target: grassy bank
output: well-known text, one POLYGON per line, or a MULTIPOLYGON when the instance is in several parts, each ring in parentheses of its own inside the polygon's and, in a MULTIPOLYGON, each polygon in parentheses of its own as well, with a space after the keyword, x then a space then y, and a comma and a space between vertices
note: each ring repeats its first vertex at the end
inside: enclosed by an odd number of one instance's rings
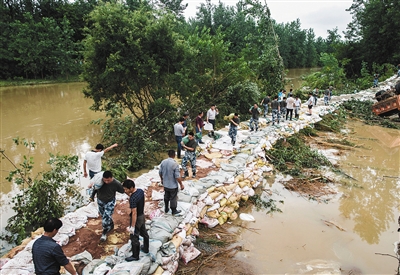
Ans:
POLYGON ((19 78, 4 80, 5 79, 0 80, 0 87, 17 86, 32 85, 51 84, 56 83, 60 83, 77 82, 82 81, 78 75, 75 76, 63 77, 54 78, 50 79, 27 79, 19 78))

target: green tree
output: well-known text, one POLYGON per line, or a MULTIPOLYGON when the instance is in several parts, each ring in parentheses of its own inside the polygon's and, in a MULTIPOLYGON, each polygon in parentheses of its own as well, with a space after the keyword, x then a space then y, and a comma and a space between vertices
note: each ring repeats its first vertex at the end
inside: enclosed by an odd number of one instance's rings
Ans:
MULTIPOLYGON (((49 167, 47 171, 43 171, 34 176, 32 174, 34 161, 32 157, 24 155, 23 160, 20 164, 14 164, 6 154, 5 150, 0 149, 3 158, 11 162, 15 169, 11 171, 6 179, 16 184, 21 190, 12 198, 12 208, 15 212, 15 215, 8 219, 6 230, 9 232, 1 237, 8 241, 18 244, 30 234, 30 232, 42 226, 45 220, 50 217, 60 217, 64 215, 66 210, 70 210, 80 206, 84 202, 79 190, 75 184, 77 177, 76 173, 79 169, 78 157, 74 156, 54 155, 50 153, 50 157, 47 163, 49 167)), ((16 145, 22 145, 26 147, 29 152, 35 148, 36 144, 25 139, 15 138, 14 141, 16 145)))

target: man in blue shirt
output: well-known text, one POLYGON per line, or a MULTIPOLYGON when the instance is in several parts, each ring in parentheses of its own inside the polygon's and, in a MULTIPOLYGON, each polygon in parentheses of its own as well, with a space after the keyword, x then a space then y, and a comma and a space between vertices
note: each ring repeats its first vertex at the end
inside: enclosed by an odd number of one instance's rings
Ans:
POLYGON ((132 248, 132 256, 125 259, 127 262, 139 260, 140 248, 145 253, 149 253, 149 236, 146 229, 145 225, 145 221, 144 210, 145 200, 144 191, 135 187, 135 183, 131 180, 127 179, 123 183, 124 192, 130 197, 129 201, 131 210, 130 217, 130 225, 128 228, 128 232, 130 233, 130 237, 132 248), (140 247, 139 236, 143 236, 143 246, 140 247))
POLYGON ((75 269, 71 263, 65 255, 60 246, 52 239, 58 232, 58 231, 62 226, 62 221, 56 218, 51 218, 45 221, 44 228, 44 234, 39 238, 35 241, 32 247, 32 251, 33 261, 35 269, 35 273, 39 275, 58 275, 61 273, 59 271, 61 266, 64 266, 67 271, 72 275, 78 275, 75 269))
POLYGON ((164 193, 165 213, 169 213, 169 207, 171 208, 173 216, 174 215, 178 214, 182 211, 177 210, 177 205, 178 183, 183 191, 184 186, 180 177, 179 165, 174 161, 175 155, 175 150, 168 150, 168 158, 162 161, 160 165, 159 176, 160 174, 161 182, 164 187, 164 193))

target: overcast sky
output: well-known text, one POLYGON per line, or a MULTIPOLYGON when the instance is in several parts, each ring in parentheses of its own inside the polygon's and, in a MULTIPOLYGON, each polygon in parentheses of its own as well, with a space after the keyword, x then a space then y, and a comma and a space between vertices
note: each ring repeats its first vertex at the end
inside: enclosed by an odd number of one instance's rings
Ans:
MULTIPOLYGON (((345 10, 350 7, 353 0, 271 0, 266 0, 268 6, 271 12, 271 17, 279 23, 285 23, 293 21, 299 18, 301 23, 301 29, 313 28, 316 37, 320 36, 326 39, 327 35, 327 30, 332 30, 336 27, 338 27, 339 33, 343 38, 342 32, 346 30, 346 26, 351 20, 351 14, 345 10)), ((185 13, 186 18, 195 17, 197 8, 201 3, 205 3, 205 0, 184 0, 184 3, 189 3, 185 13)), ((235 0, 221 0, 225 5, 233 6, 238 2, 235 0)), ((212 4, 218 4, 218 0, 212 0, 212 4)))

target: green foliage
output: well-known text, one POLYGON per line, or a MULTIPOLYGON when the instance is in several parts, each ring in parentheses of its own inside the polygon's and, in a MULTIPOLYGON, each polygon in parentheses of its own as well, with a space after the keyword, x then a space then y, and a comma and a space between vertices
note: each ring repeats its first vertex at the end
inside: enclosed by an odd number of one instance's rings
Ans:
MULTIPOLYGON (((60 217, 64 215, 66 210, 70 210, 79 207, 83 200, 78 187, 74 185, 77 178, 76 172, 79 170, 78 156, 54 155, 50 153, 50 157, 48 161, 49 169, 39 173, 33 178, 31 174, 34 162, 32 157, 24 156, 22 163, 16 165, 10 160, 3 150, 0 152, 15 168, 6 179, 10 182, 16 183, 20 190, 11 200, 13 212, 15 210, 15 215, 8 219, 6 229, 8 233, 4 234, 1 238, 14 243, 18 244, 30 234, 30 232, 43 225, 44 221, 50 217, 60 217)), ((22 139, 16 138, 14 141, 16 145, 23 144, 30 152, 35 147, 35 143, 22 139)))
POLYGON ((315 128, 316 130, 333 132, 338 132, 342 129, 345 124, 346 118, 346 112, 342 109, 340 108, 331 114, 328 114, 322 117, 322 120, 315 124, 315 128))
POLYGON ((304 168, 318 168, 324 165, 329 166, 330 162, 323 155, 319 154, 317 150, 313 150, 307 145, 306 145, 301 133, 298 133, 286 139, 286 141, 282 139, 277 142, 274 146, 273 150, 266 152, 271 156, 272 162, 276 169, 283 173, 288 174, 295 176, 301 175, 304 168))
POLYGON ((261 96, 257 84, 247 81, 245 82, 236 84, 236 85, 229 87, 228 92, 226 98, 226 104, 227 104, 226 108, 220 110, 224 110, 224 114, 228 114, 236 112, 245 115, 241 118, 243 119, 247 117, 249 108, 255 103, 258 103, 258 100, 261 96))
MULTIPOLYGON (((249 196, 249 201, 254 204, 255 208, 256 206, 256 211, 265 210, 263 209, 268 209, 267 214, 275 212, 279 212, 282 213, 282 211, 276 204, 276 200, 272 199, 266 200, 259 194, 255 194, 254 196, 250 197, 249 196)), ((283 201, 279 201, 279 203, 283 204, 285 202, 283 201)))

